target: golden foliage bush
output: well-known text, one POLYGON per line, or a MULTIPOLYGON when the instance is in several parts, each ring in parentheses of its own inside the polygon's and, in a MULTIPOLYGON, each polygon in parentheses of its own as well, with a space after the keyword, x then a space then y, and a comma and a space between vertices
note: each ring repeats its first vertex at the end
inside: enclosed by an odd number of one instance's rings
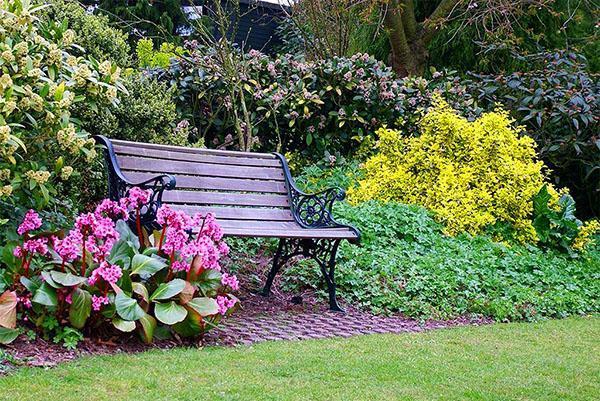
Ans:
POLYGON ((520 135, 521 127, 514 127, 514 122, 503 109, 486 113, 472 123, 459 115, 438 95, 433 108, 420 121, 420 137, 403 137, 401 132, 384 128, 378 130, 378 153, 366 161, 364 168, 364 177, 355 188, 349 189, 349 201, 354 204, 373 199, 421 205, 435 212, 436 218, 443 223, 448 234, 453 235, 463 232, 478 234, 488 227, 499 223, 508 224, 515 229, 515 238, 521 241, 532 241, 536 239, 536 233, 531 221, 533 207, 532 199, 545 182, 544 164, 536 158, 535 143, 530 137, 520 135))

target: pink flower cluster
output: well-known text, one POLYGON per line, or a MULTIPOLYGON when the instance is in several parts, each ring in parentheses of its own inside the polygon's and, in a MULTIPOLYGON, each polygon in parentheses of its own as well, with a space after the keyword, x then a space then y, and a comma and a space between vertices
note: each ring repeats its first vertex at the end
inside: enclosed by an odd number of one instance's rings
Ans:
POLYGON ((151 190, 144 190, 138 187, 134 187, 128 190, 128 196, 120 200, 120 206, 124 208, 131 208, 135 209, 141 207, 149 202, 152 194, 151 190))
POLYGON ((230 287, 233 291, 237 291, 239 288, 239 282, 236 276, 235 275, 231 275, 227 273, 223 273, 222 276, 221 281, 221 285, 230 287))
POLYGON ((233 307, 236 303, 237 301, 234 299, 230 299, 229 297, 223 296, 217 296, 216 301, 218 305, 218 311, 221 315, 225 315, 229 309, 233 307))
POLYGON ((48 253, 48 239, 44 237, 40 238, 29 240, 24 241, 23 246, 16 246, 12 253, 16 257, 21 258, 27 255, 32 255, 36 254, 45 255, 48 253))
POLYGON ((100 263, 99 267, 94 270, 88 279, 88 285, 94 285, 98 282, 99 278, 103 278, 106 282, 114 284, 122 277, 122 271, 120 267, 116 265, 111 265, 104 261, 100 263))
POLYGON ((223 233, 213 214, 208 213, 205 217, 197 213, 193 218, 183 212, 173 210, 164 204, 157 212, 157 222, 163 226, 163 236, 159 248, 167 254, 180 259, 173 261, 171 268, 174 272, 183 271, 189 271, 192 262, 196 257, 200 258, 202 269, 211 269, 220 271, 219 258, 228 254, 229 248, 226 243, 222 242, 223 233))
POLYGON ((23 235, 37 229, 42 226, 42 221, 38 214, 33 210, 29 210, 24 217, 24 219, 20 226, 18 227, 17 232, 19 235, 23 235))
POLYGON ((110 302, 108 296, 100 296, 92 295, 92 308, 94 311, 98 311, 101 309, 102 305, 108 305, 110 302))

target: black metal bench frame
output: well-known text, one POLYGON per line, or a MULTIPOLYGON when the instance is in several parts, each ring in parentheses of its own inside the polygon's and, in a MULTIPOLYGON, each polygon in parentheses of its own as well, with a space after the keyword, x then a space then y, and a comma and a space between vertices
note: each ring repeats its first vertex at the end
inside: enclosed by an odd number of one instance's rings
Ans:
MULTIPOLYGON (((274 257, 272 266, 267 276, 266 282, 261 294, 265 296, 269 296, 274 279, 283 266, 292 258, 296 256, 302 256, 313 259, 318 264, 328 289, 330 310, 344 312, 337 301, 336 294, 335 272, 336 258, 338 247, 343 239, 357 244, 360 240, 360 233, 355 227, 338 223, 334 218, 332 212, 333 206, 336 201, 342 201, 345 197, 345 191, 339 188, 331 188, 315 194, 307 194, 300 190, 296 185, 293 179, 285 157, 278 153, 273 153, 281 163, 284 174, 286 188, 292 214, 295 220, 299 225, 308 230, 336 228, 347 229, 350 234, 345 238, 321 238, 317 235, 309 235, 305 238, 288 238, 279 235, 279 243, 274 257)), ((150 202, 143 209, 141 215, 141 224, 148 229, 156 228, 156 212, 163 203, 163 192, 176 189, 176 177, 170 174, 161 174, 141 182, 131 182, 121 170, 111 140, 103 136, 94 136, 95 142, 103 147, 108 177, 108 194, 110 199, 117 200, 125 196, 129 188, 136 187, 153 190, 150 202)))

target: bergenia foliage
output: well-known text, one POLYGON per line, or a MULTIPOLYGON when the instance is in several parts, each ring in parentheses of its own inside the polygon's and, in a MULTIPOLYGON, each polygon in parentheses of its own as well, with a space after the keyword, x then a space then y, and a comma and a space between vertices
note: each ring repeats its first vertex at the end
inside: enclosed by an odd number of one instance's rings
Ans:
POLYGON ((101 202, 93 212, 80 214, 69 232, 38 232, 43 223, 36 211, 30 210, 17 230, 22 239, 22 243, 14 248, 11 268, 13 276, 13 286, 0 296, 0 335, 6 343, 18 333, 17 318, 34 323, 43 321, 46 316, 54 316, 58 322, 64 322, 77 329, 93 330, 108 324, 123 332, 138 330, 144 342, 151 342, 156 328, 162 326, 182 336, 195 336, 216 325, 236 305, 237 300, 230 292, 238 290, 239 282, 235 276, 222 272, 219 259, 229 252, 221 228, 212 214, 191 216, 164 205, 157 211, 157 221, 161 229, 148 233, 139 223, 140 210, 149 202, 151 192, 138 188, 131 188, 127 197, 117 202, 107 199, 101 202))

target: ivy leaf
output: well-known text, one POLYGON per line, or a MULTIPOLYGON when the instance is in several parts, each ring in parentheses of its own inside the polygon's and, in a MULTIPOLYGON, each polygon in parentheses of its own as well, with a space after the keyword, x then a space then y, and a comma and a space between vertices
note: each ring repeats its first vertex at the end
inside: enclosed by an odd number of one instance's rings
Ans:
POLYGON ((69 320, 72 326, 78 329, 84 328, 87 318, 91 315, 91 297, 90 292, 77 288, 72 292, 72 302, 69 309, 69 320))
POLYGON ((134 321, 139 319, 146 314, 144 310, 139 306, 135 299, 128 296, 122 291, 118 291, 115 300, 115 305, 117 313, 122 319, 130 321, 134 321))
POLYGON ((150 300, 163 300, 171 298, 181 293, 184 289, 186 285, 185 281, 181 279, 175 279, 167 283, 161 283, 150 297, 150 300))
POLYGON ((157 303, 155 306, 155 315, 158 320, 163 323, 168 325, 172 325, 182 321, 186 318, 188 312, 183 306, 179 305, 173 301, 165 303, 157 303))

